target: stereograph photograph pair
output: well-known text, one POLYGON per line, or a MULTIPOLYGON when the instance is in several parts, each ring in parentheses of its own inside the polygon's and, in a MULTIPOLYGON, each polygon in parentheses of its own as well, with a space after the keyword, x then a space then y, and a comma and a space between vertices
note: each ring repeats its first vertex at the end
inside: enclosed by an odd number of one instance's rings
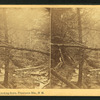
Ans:
MULTIPOLYGON (((23 6, 0 6, 0 88, 0 92, 5 91, 2 93, 0 95, 7 95, 6 92, 7 91, 19 90, 24 91, 28 89, 29 92, 30 90, 37 91, 42 91, 43 94, 39 94, 41 95, 69 95, 79 95, 74 91, 81 91, 82 96, 82 91, 87 93, 91 90, 93 94, 94 89, 100 92, 100 35, 100 6, 73 6, 69 5, 63 6, 45 6, 39 5, 23 6), (70 94, 72 90, 74 92, 70 94)), ((39 95, 38 94, 34 92, 34 95, 39 95)), ((94 95, 99 95, 99 93, 98 93, 94 95)), ((88 95, 92 95, 91 93, 88 95)), ((19 94, 22 95, 24 94, 19 94)))

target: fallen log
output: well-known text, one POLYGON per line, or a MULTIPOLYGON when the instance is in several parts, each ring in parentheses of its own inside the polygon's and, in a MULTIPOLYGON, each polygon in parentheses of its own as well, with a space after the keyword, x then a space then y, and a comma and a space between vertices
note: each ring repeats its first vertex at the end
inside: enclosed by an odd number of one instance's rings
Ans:
POLYGON ((56 66, 56 67, 53 68, 55 69, 60 68, 63 64, 63 62, 61 60, 56 66))
POLYGON ((0 43, 0 47, 4 48, 3 47, 5 48, 17 50, 25 51, 36 52, 47 55, 48 56, 50 56, 50 53, 49 52, 39 51, 41 50, 36 50, 25 48, 15 47, 7 45, 3 45, 5 44, 1 45, 0 43))
POLYGON ((51 43, 52 47, 53 46, 66 47, 72 47, 85 49, 97 51, 100 51, 100 48, 95 48, 82 45, 76 44, 63 44, 51 43))
POLYGON ((42 68, 45 66, 36 66, 36 67, 24 68, 16 69, 13 71, 24 71, 27 70, 25 71, 30 70, 42 68))
POLYGON ((70 82, 59 74, 53 69, 51 69, 51 74, 53 75, 63 82, 71 88, 74 89, 79 89, 79 87, 77 87, 77 86, 70 82))
POLYGON ((0 84, 0 89, 4 89, 5 87, 4 86, 0 84))
POLYGON ((63 63, 65 64, 65 62, 62 52, 60 47, 59 50, 61 57, 63 63))

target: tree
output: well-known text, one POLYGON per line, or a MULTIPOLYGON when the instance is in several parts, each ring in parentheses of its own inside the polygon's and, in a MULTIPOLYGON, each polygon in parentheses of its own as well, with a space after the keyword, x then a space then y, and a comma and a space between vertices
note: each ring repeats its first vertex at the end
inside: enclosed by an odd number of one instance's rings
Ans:
MULTIPOLYGON (((3 81, 4 86, 8 88, 10 86, 8 86, 9 84, 12 80, 14 71, 16 68, 17 67, 20 69, 28 66, 32 67, 41 65, 46 63, 48 65, 45 66, 49 67, 49 63, 47 63, 49 61, 50 53, 50 42, 49 44, 50 38, 50 26, 49 21, 50 23, 49 16, 49 9, 37 9, 25 8, 27 9, 21 8, 13 8, 11 9, 8 8, 4 9, 0 9, 0 14, 2 25, 0 23, 0 30, 2 37, 0 37, 0 53, 2 56, 2 57, 0 60, 3 60, 4 62, 5 68, 4 83, 3 81), (11 71, 11 67, 12 69, 14 66, 14 70, 11 71), (18 14, 20 16, 15 16, 18 14), (37 12, 37 14, 33 14, 37 12)), ((45 71, 48 72, 48 71, 49 70, 45 71)), ((43 68, 42 66, 41 68, 43 68)), ((30 71, 29 69, 28 71, 30 71)), ((13 83, 12 85, 14 85, 13 83)))
MULTIPOLYGON (((84 53, 83 49, 80 49, 79 47, 79 53, 80 57, 79 62, 79 69, 78 82, 78 86, 81 87, 82 85, 82 74, 84 61, 84 56, 83 51, 84 53)), ((82 45, 82 32, 81 19, 80 12, 80 8, 77 8, 77 12, 78 20, 78 31, 79 37, 79 41, 82 45)))
MULTIPOLYGON (((4 83, 3 83, 5 87, 8 87, 8 82, 9 78, 8 80, 9 68, 9 55, 10 51, 9 48, 5 48, 5 72, 4 79, 4 83)), ((8 31, 7 24, 6 13, 6 9, 3 9, 3 11, 4 23, 5 37, 5 43, 9 44, 8 39, 8 31)))
MULTIPOLYGON (((99 26, 99 18, 97 18, 97 14, 95 11, 96 9, 75 8, 61 9, 55 9, 55 7, 52 11, 52 31, 52 67, 54 66, 58 67, 59 64, 60 68, 63 67, 62 70, 63 70, 61 75, 66 74, 68 70, 68 66, 70 66, 71 69, 75 69, 74 70, 79 68, 78 80, 78 82, 77 82, 79 87, 82 88, 82 86, 87 79, 82 77, 86 77, 89 74, 90 74, 89 71, 91 69, 91 67, 96 68, 97 65, 94 60, 91 59, 90 55, 93 54, 93 50, 94 52, 98 52, 100 49, 95 47, 97 45, 94 38, 95 36, 98 40, 97 36, 99 37, 98 31, 99 33, 99 31, 97 27, 99 26), (59 58, 60 60, 61 55, 59 51, 59 47, 61 50, 63 55, 64 61, 66 66, 62 65, 64 64, 58 63, 60 62, 59 58), (92 40, 92 39, 95 41, 93 41, 96 45, 95 46, 92 42, 91 44, 92 40), (66 67, 67 67, 67 71, 63 68, 66 67), (93 36, 93 35, 95 31, 96 35, 93 36), (88 74, 87 73, 85 70, 87 70, 88 72, 88 74), (54 13, 58 13, 54 15, 53 15, 54 13), (94 14, 95 16, 95 17, 93 16, 94 14), (88 64, 88 65, 85 64, 89 63, 88 64), (97 19, 94 18, 96 17, 97 19), (70 61, 70 65, 69 63, 70 61), (78 66, 79 64, 79 67, 78 66)), ((74 77, 72 76, 71 75, 75 72, 73 71, 72 73, 69 69, 70 73, 70 76, 67 75, 68 78, 69 76, 74 77)), ((57 71, 61 72, 61 68, 60 70, 59 67, 57 71)))

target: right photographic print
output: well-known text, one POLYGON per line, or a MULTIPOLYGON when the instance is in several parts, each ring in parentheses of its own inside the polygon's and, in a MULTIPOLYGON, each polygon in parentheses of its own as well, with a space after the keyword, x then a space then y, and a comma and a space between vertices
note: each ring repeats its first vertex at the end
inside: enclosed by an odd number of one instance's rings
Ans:
POLYGON ((51 8, 51 88, 54 89, 100 89, 100 8, 75 8, 68 7, 70 8, 51 8))

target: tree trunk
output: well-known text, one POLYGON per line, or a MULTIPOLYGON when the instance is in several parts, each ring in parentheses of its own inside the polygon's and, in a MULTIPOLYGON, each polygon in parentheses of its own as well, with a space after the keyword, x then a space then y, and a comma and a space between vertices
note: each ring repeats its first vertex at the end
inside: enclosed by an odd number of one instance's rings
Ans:
MULTIPOLYGON (((84 61, 82 57, 80 57, 79 62, 79 70, 78 81, 78 85, 81 89, 82 85, 82 74, 84 61)), ((79 51, 81 52, 83 51, 79 51)), ((82 53, 80 53, 80 54, 81 54, 82 53)))
MULTIPOLYGON (((5 69, 4 82, 4 86, 7 87, 8 87, 8 81, 9 67, 9 52, 10 52, 8 48, 5 48, 5 69)), ((9 44, 8 43, 8 36, 7 23, 6 12, 6 8, 4 8, 3 11, 4 24, 5 36, 5 43, 9 44)))
MULTIPOLYGON (((81 89, 82 85, 82 73, 84 61, 83 58, 83 51, 80 47, 79 50, 79 70, 78 81, 78 85, 81 89)), ((81 19, 80 12, 80 8, 77 8, 77 12, 78 20, 78 29, 79 37, 79 41, 82 45, 82 32, 81 19)))
POLYGON ((8 54, 9 50, 5 49, 6 56, 5 59, 5 69, 4 82, 4 86, 7 87, 8 87, 8 80, 9 74, 8 76, 9 72, 9 58, 7 54, 8 54))

